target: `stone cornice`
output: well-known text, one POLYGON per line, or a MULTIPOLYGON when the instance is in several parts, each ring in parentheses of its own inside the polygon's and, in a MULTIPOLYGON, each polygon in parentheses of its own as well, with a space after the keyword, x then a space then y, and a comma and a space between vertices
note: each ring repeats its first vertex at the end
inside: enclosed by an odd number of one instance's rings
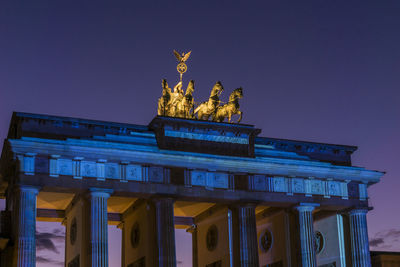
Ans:
POLYGON ((30 140, 18 139, 9 139, 11 146, 12 152, 16 154, 35 153, 39 155, 59 155, 72 158, 78 156, 93 158, 94 154, 97 158, 106 159, 111 162, 128 161, 137 163, 179 167, 217 171, 224 171, 228 170, 233 173, 245 173, 275 175, 308 177, 312 177, 350 181, 359 181, 370 184, 376 183, 384 173, 376 171, 367 170, 359 167, 340 166, 316 161, 261 157, 257 158, 247 158, 224 156, 160 150, 157 147, 151 146, 128 144, 116 144, 111 142, 73 139, 59 140, 36 139, 31 138, 30 140))

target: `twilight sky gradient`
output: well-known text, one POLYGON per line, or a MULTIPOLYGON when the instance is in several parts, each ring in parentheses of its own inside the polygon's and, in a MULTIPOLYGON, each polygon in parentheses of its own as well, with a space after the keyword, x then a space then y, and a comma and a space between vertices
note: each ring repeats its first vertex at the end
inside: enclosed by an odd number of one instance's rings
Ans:
MULTIPOLYGON (((12 111, 18 111, 140 124, 148 124, 156 114, 156 102, 161 93, 161 79, 166 78, 172 86, 177 81, 176 62, 171 50, 193 51, 188 63, 189 71, 184 76, 185 81, 196 80, 195 101, 205 101, 214 82, 221 79, 226 91, 223 96, 225 100, 233 89, 240 86, 244 87, 244 98, 240 101, 244 114, 243 123, 253 124, 262 129, 261 136, 353 145, 360 146, 353 158, 355 165, 388 172, 380 183, 369 189, 370 203, 375 209, 368 214, 369 231, 372 250, 400 250, 400 176, 398 152, 400 148, 400 0, 372 1, 333 0, 321 1, 226 1, 125 1, 5 1, 0 3, 0 138, 5 139, 12 111)), ((47 242, 37 254, 54 255, 54 260, 63 260, 63 248, 53 248, 47 242)), ((57 241, 58 227, 38 223, 38 231, 53 233, 53 246, 63 243, 57 241)), ((118 242, 111 240, 113 249, 119 246, 118 242)), ((110 267, 118 266, 115 260, 111 260, 110 267)), ((192 266, 184 261, 181 266, 192 266)), ((44 263, 37 266, 52 266, 44 263)))

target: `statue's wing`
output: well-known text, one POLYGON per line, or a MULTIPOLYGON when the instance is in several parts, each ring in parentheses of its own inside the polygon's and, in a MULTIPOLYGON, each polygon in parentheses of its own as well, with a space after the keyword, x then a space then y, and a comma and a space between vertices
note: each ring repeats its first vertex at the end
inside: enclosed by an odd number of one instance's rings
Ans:
POLYGON ((185 54, 182 60, 184 63, 187 59, 188 60, 189 57, 191 53, 191 51, 189 51, 189 52, 185 54))
POLYGON ((181 61, 182 59, 182 58, 179 53, 175 50, 173 52, 178 61, 181 61))

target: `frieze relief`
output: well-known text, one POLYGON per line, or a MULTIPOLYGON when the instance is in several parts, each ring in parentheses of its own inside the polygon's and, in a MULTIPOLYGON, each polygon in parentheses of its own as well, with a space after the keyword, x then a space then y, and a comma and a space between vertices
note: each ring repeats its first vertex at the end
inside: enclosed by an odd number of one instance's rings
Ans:
POLYGON ((276 192, 288 192, 288 189, 287 178, 283 177, 273 177, 273 191, 276 192))
POLYGON ((303 179, 298 178, 294 178, 290 180, 292 180, 292 187, 293 193, 303 193, 305 192, 304 181, 303 179))
POLYGON ((252 187, 251 187, 253 191, 269 191, 268 182, 267 184, 268 178, 264 175, 254 175, 253 178, 253 183, 252 187))
POLYGON ((342 194, 340 186, 340 183, 333 181, 328 181, 329 195, 334 196, 341 196, 342 194))
POLYGON ((139 165, 127 165, 126 168, 126 176, 127 180, 142 181, 142 167, 139 165))
POLYGON ((81 163, 81 169, 82 167, 81 174, 82 176, 87 177, 96 177, 96 164, 95 162, 83 161, 81 163))
POLYGON ((196 171, 192 170, 191 173, 191 177, 192 185, 197 186, 206 186, 206 184, 207 172, 203 171, 196 171))
POLYGON ((310 181, 311 185, 311 193, 314 194, 319 195, 323 195, 324 193, 324 188, 321 180, 312 180, 310 181))
MULTIPOLYGON (((159 183, 170 183, 170 174, 169 169, 161 166, 144 166, 127 162, 116 163, 101 159, 94 161, 85 160, 83 157, 76 157, 73 159, 66 159, 56 155, 52 155, 46 159, 42 157, 37 158, 32 154, 19 155, 20 165, 20 171, 26 174, 34 173, 36 169, 43 171, 46 169, 34 165, 40 165, 47 166, 48 175, 52 177, 57 177, 60 175, 66 175, 81 179, 87 177, 97 178, 98 180, 113 179, 119 180, 124 182, 131 181, 135 181, 159 183), (47 160, 47 164, 42 163, 47 160)), ((365 200, 368 198, 367 191, 367 184, 354 182, 349 180, 343 181, 337 181, 330 179, 323 180, 312 177, 308 178, 298 177, 269 176, 261 174, 249 175, 248 184, 249 182, 248 190, 255 191, 285 193, 289 195, 294 194, 305 194, 305 196, 321 195, 325 197, 340 197, 347 200, 350 196, 365 200)), ((203 170, 185 169, 186 177, 186 186, 197 186, 204 187, 211 190, 214 188, 223 189, 234 189, 231 184, 230 177, 230 173, 203 170)))
POLYGON ((116 163, 107 163, 105 168, 106 172, 106 178, 115 179, 119 179, 119 165, 116 163))
POLYGON ((215 172, 211 172, 192 170, 191 173, 191 177, 192 185, 195 186, 201 186, 205 187, 209 189, 216 188, 228 189, 229 185, 229 174, 227 173, 215 172))
POLYGON ((72 175, 72 160, 63 159, 59 159, 57 160, 59 163, 59 174, 62 175, 72 175))
POLYGON ((226 173, 211 173, 213 174, 213 178, 212 180, 214 189, 215 188, 222 188, 227 189, 228 187, 229 182, 228 179, 228 174, 226 173))
POLYGON ((150 182, 161 183, 164 181, 163 168, 161 167, 155 166, 153 166, 149 168, 149 180, 150 182))

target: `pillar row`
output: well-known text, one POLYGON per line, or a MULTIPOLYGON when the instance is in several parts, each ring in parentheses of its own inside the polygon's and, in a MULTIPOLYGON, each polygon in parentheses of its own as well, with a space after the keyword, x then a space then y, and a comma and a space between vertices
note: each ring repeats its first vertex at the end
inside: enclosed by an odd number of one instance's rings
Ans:
POLYGON ((349 212, 351 238, 352 260, 352 266, 357 267, 371 267, 371 260, 370 256, 368 236, 366 215, 368 211, 367 209, 354 209, 349 212))
POLYGON ((298 214, 298 222, 300 242, 300 249, 301 267, 316 267, 316 258, 314 242, 314 237, 313 218, 312 213, 316 205, 310 204, 301 204, 295 208, 298 214))
POLYGON ((176 267, 175 237, 174 215, 173 208, 174 200, 171 198, 157 198, 152 200, 155 206, 156 222, 157 245, 158 247, 158 267, 176 267))
POLYGON ((15 252, 14 262, 13 266, 22 267, 36 267, 36 240, 35 236, 36 228, 36 197, 38 193, 38 189, 33 187, 25 186, 21 186, 16 189, 14 197, 14 209, 13 214, 15 226, 14 230, 15 252))

